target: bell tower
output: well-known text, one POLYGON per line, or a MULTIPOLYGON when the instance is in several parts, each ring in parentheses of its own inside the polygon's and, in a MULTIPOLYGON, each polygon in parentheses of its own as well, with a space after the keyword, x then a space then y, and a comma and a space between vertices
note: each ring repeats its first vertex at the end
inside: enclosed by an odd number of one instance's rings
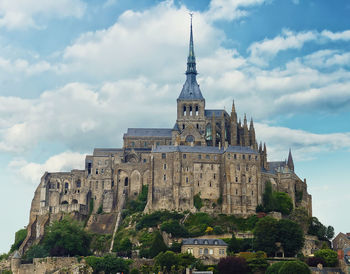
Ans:
MULTIPOLYGON (((184 84, 181 92, 177 100, 177 119, 176 123, 181 135, 187 128, 196 131, 196 135, 203 135, 205 130, 205 100, 203 97, 196 78, 197 73, 196 66, 196 62, 194 50, 193 36, 192 23, 192 14, 191 14, 190 35, 189 52, 187 60, 186 80, 184 84)), ((195 140, 198 142, 203 140, 195 140)))

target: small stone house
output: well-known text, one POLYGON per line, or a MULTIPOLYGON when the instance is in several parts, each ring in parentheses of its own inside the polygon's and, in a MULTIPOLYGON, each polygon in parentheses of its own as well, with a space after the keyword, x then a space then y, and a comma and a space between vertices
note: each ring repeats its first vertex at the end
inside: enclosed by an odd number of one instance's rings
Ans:
POLYGON ((186 239, 183 239, 182 244, 181 253, 190 253, 196 258, 204 259, 205 262, 212 261, 214 262, 219 260, 219 259, 227 256, 227 248, 228 244, 226 244, 223 240, 219 239, 205 239, 190 238, 186 239))
POLYGON ((344 250, 346 248, 350 248, 350 233, 346 233, 346 234, 340 232, 332 241, 333 249, 337 251, 338 250, 344 250))

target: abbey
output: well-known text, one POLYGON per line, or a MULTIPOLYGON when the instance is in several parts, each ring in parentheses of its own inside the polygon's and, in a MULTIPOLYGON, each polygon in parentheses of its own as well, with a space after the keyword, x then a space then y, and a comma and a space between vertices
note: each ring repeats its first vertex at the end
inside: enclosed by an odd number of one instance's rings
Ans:
POLYGON ((222 109, 206 109, 206 103, 196 79, 197 73, 191 23, 189 51, 187 62, 186 79, 177 101, 177 117, 173 128, 129 128, 123 138, 124 143, 122 148, 95 148, 93 154, 86 157, 84 170, 73 170, 69 172, 45 173, 35 193, 32 203, 27 237, 22 246, 22 250, 44 234, 44 226, 64 213, 71 213, 82 219, 88 219, 87 224, 90 229, 111 233, 116 222, 118 214, 123 209, 126 199, 135 199, 141 191, 143 186, 148 185, 148 198, 145 211, 149 212, 162 209, 195 212, 194 199, 196 195, 202 199, 203 205, 200 212, 233 214, 245 216, 255 213, 256 205, 261 204, 265 182, 270 181, 274 189, 288 193, 292 199, 295 206, 303 206, 311 213, 311 195, 308 195, 306 181, 301 180, 295 173, 292 156, 290 150, 288 160, 277 162, 268 162, 266 145, 257 144, 253 121, 248 122, 246 118, 238 120, 234 102, 230 114, 222 109), (100 207, 105 214, 95 214, 100 207))

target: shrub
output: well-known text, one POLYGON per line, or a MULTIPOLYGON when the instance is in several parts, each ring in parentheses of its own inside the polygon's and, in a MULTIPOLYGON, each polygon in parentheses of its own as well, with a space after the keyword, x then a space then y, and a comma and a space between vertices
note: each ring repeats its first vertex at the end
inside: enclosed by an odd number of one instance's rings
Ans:
POLYGON ((283 264, 278 273, 281 274, 311 274, 311 272, 309 268, 304 262, 298 261, 288 261, 283 264))
POLYGON ((228 256, 229 257, 221 258, 217 266, 218 272, 221 274, 243 274, 248 273, 249 269, 247 263, 245 259, 240 257, 236 257, 228 256))
POLYGON ((284 263, 285 262, 276 262, 278 263, 274 263, 268 267, 265 273, 266 274, 279 274, 279 270, 280 270, 284 263))
POLYGON ((155 234, 155 236, 151 246, 149 250, 149 256, 152 258, 156 256, 161 252, 163 252, 167 250, 167 247, 164 242, 162 235, 157 231, 155 234))
POLYGON ((314 256, 320 258, 324 260, 325 264, 324 266, 329 267, 333 267, 337 265, 338 261, 338 259, 337 252, 330 249, 322 249, 315 252, 314 256))
POLYGON ((155 227, 161 223, 165 221, 168 221, 172 219, 175 220, 179 220, 183 218, 183 214, 175 212, 172 212, 164 210, 165 211, 156 211, 150 214, 147 214, 141 217, 141 218, 136 225, 136 229, 139 230, 143 228, 151 227, 155 227))
POLYGON ((171 246, 170 245, 169 250, 174 252, 177 253, 181 253, 181 249, 182 243, 178 242, 180 243, 176 242, 173 242, 171 246))
POLYGON ((15 234, 15 240, 11 247, 10 252, 11 253, 18 249, 22 243, 25 239, 27 235, 27 230, 25 229, 19 229, 15 234))
POLYGON ((134 270, 133 268, 130 272, 130 274, 140 274, 140 271, 139 270, 134 268, 134 270))
POLYGON ((34 258, 44 258, 49 256, 49 252, 45 246, 41 245, 32 245, 26 252, 23 257, 23 260, 28 263, 32 263, 34 258))
POLYGON ((175 220, 171 220, 169 221, 163 222, 161 226, 161 230, 171 234, 174 237, 188 237, 189 234, 187 230, 184 226, 179 224, 179 221, 175 220))
POLYGON ((213 233, 216 235, 224 234, 224 233, 223 229, 219 226, 214 226, 213 229, 213 233))
POLYGON ((119 272, 128 273, 129 271, 129 266, 132 262, 129 260, 125 260, 121 258, 115 257, 117 256, 110 254, 108 254, 103 257, 99 257, 91 256, 85 258, 86 263, 93 268, 95 274, 103 271, 106 274, 116 273, 119 272))
POLYGON ((200 193, 199 193, 195 195, 194 196, 193 200, 194 199, 193 203, 194 201, 194 205, 199 212, 200 210, 203 205, 202 199, 200 197, 200 193))
POLYGON ((312 267, 317 267, 318 264, 323 264, 321 265, 325 266, 325 262, 322 258, 318 257, 311 257, 307 258, 307 264, 312 267))
POLYGON ((98 214, 102 214, 103 212, 103 205, 101 204, 98 209, 96 213, 98 214))

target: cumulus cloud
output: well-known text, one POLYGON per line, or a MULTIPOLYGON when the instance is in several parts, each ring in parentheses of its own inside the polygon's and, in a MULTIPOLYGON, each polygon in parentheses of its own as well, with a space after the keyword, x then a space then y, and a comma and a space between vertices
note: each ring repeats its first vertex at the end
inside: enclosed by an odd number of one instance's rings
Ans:
POLYGON ((252 7, 262 5, 262 4, 272 2, 268 0, 212 0, 210 3, 209 9, 205 14, 208 20, 226 20, 230 21, 245 17, 249 14, 249 11, 252 7))
POLYGON ((9 168, 13 170, 18 174, 26 181, 30 182, 36 186, 40 181, 41 176, 46 172, 54 172, 69 171, 73 169, 84 169, 84 164, 85 154, 76 153, 76 152, 67 151, 62 153, 52 156, 43 163, 28 162, 22 159, 12 160, 9 164, 9 168))
POLYGON ((44 27, 38 23, 38 17, 43 18, 56 17, 54 18, 72 17, 76 17, 78 18, 82 16, 85 10, 86 6, 81 0, 15 0, 17 1, 9 0, 2 0, 0 3, 0 27, 5 27, 10 30, 17 29, 25 29, 33 27, 38 28, 44 27))
POLYGON ((297 160, 308 160, 316 156, 317 154, 322 152, 333 151, 344 148, 350 151, 350 132, 340 133, 318 134, 313 133, 302 130, 293 129, 285 127, 272 126, 262 123, 256 123, 255 127, 258 138, 266 142, 268 146, 268 150, 269 160, 278 160, 285 159, 288 154, 288 148, 292 148, 294 157, 297 160))
POLYGON ((322 36, 329 39, 333 41, 341 40, 345 41, 349 41, 350 39, 350 30, 346 30, 341 32, 334 32, 327 30, 323 30, 321 34, 322 34, 322 36))
POLYGON ((281 35, 277 36, 272 39, 266 39, 261 42, 255 42, 247 49, 250 54, 250 61, 258 65, 266 65, 269 60, 275 56, 281 51, 284 51, 290 49, 299 49, 303 47, 304 43, 309 41, 316 40, 318 36, 316 32, 311 31, 301 32, 296 33, 290 30, 287 29, 283 30, 281 35))

